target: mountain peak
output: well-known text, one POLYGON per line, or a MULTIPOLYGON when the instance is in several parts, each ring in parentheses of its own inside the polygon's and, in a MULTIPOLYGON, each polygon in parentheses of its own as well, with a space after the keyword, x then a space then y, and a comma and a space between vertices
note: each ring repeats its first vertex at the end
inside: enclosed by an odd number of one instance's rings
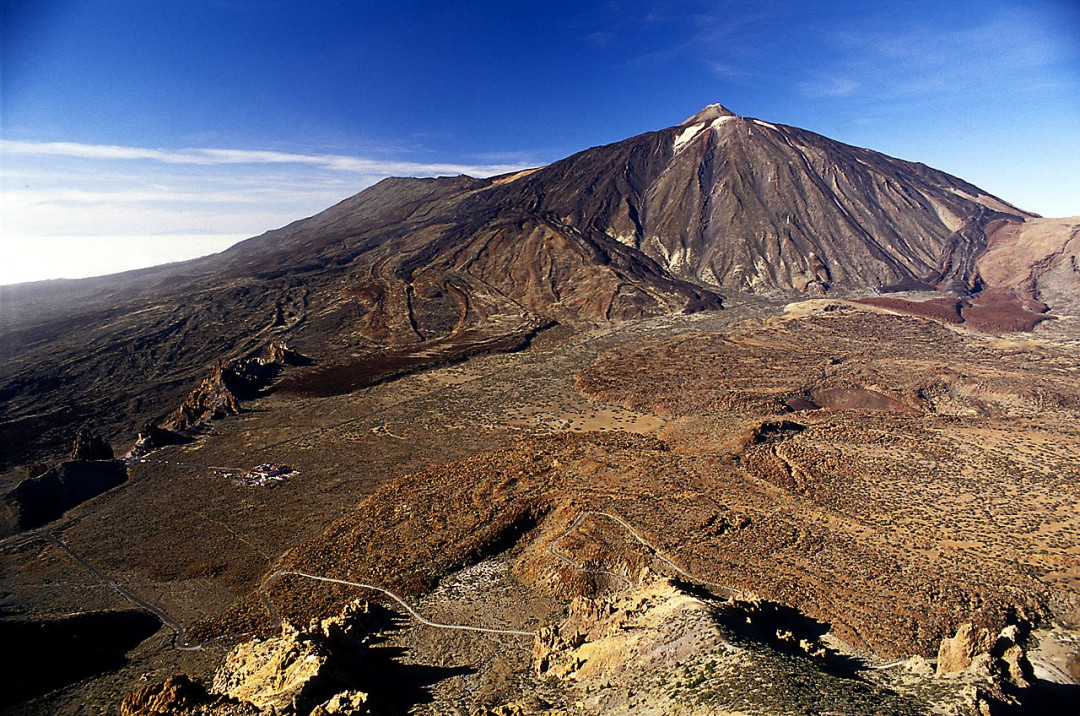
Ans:
POLYGON ((737 115, 718 103, 708 105, 697 113, 682 122, 679 126, 684 126, 706 122, 710 122, 722 117, 734 117, 739 115, 737 115))

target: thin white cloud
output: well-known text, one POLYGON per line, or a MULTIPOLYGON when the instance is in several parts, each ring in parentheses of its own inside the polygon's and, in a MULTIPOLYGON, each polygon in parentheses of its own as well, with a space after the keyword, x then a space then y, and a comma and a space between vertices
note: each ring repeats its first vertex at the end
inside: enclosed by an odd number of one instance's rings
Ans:
POLYGON ((806 96, 854 96, 875 100, 922 99, 985 96, 989 87, 995 87, 999 93, 1016 95, 1058 93, 1076 83, 1077 77, 1068 73, 1080 53, 1054 25, 1052 19, 1038 13, 1014 10, 974 17, 969 24, 947 27, 923 25, 916 22, 901 26, 877 27, 865 25, 830 34, 831 45, 839 54, 799 86, 806 96))
POLYGON ((199 256, 315 213, 391 175, 422 176, 466 174, 483 177, 520 170, 531 165, 514 160, 521 156, 492 157, 493 162, 465 164, 390 160, 345 155, 217 148, 161 149, 101 144, 0 140, 0 264, 0 284, 54 277, 78 277, 130 269, 199 256))
POLYGON ((811 79, 803 82, 800 86, 802 93, 809 97, 846 97, 851 95, 859 89, 860 83, 847 77, 818 75, 811 79))
POLYGON ((66 205, 85 204, 253 204, 266 205, 285 201, 314 200, 321 202, 340 199, 339 193, 322 189, 306 190, 302 188, 292 189, 263 188, 255 187, 241 190, 223 191, 219 190, 209 191, 179 190, 163 187, 155 189, 130 189, 102 190, 74 188, 24 190, 6 193, 1 201, 23 205, 62 204, 66 205))
POLYGON ((214 148, 190 148, 173 150, 66 142, 42 142, 0 139, 0 155, 35 157, 62 157, 83 159, 128 161, 139 160, 175 164, 209 166, 243 164, 262 164, 303 165, 344 172, 389 176, 393 175, 422 176, 464 174, 483 177, 516 171, 529 167, 522 163, 481 165, 395 161, 343 155, 290 153, 268 150, 222 149, 214 148))

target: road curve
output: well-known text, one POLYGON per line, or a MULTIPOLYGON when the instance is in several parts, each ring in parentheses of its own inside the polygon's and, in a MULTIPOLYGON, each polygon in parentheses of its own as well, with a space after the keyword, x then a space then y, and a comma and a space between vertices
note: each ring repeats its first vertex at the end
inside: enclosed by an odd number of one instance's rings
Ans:
POLYGON ((282 576, 292 575, 316 581, 343 585, 371 590, 384 594, 405 609, 413 619, 419 623, 428 627, 502 635, 524 636, 533 637, 535 632, 440 623, 425 618, 401 597, 392 591, 375 585, 329 577, 319 576, 293 570, 280 570, 276 572, 259 587, 258 592, 260 597, 277 624, 281 623, 281 618, 269 599, 266 590, 282 576))
MULTIPOLYGON (((279 629, 284 621, 270 599, 268 589, 283 576, 292 576, 315 581, 370 590, 384 595, 399 605, 419 624, 434 628, 504 636, 533 637, 535 632, 439 622, 424 617, 399 594, 378 585, 312 574, 296 570, 277 570, 258 587, 257 593, 274 622, 274 627, 279 629)), ((35 532, 32 537, 45 539, 60 549, 70 558, 130 602, 156 616, 175 633, 174 646, 179 650, 199 650, 211 644, 226 641, 237 641, 251 637, 250 633, 227 634, 199 642, 189 642, 186 638, 187 629, 162 608, 143 599, 96 568, 52 532, 63 524, 35 532)), ((567 529, 551 542, 548 550, 554 557, 574 570, 611 576, 626 583, 626 590, 634 585, 626 576, 598 567, 581 567, 556 549, 557 544, 575 530, 589 517, 605 518, 624 528, 633 538, 652 553, 654 557, 691 582, 712 587, 727 593, 730 597, 743 600, 751 599, 738 590, 691 574, 679 566, 642 536, 622 518, 607 512, 591 510, 580 513, 567 529)), ((906 659, 879 665, 865 664, 866 668, 884 670, 902 666, 906 659)), ((27 541, 22 539, 1 545, 7 548, 27 541)))

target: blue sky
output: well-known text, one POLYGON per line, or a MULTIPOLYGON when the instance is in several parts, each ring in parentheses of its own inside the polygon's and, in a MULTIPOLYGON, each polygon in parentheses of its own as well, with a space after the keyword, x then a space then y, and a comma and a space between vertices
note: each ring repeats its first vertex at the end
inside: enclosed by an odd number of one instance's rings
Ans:
POLYGON ((1074 1, 851 3, 614 0, 609 2, 429 2, 178 0, 0 0, 3 48, 0 98, 1 282, 112 271, 204 253, 320 210, 388 175, 489 174, 550 162, 581 149, 676 124, 708 103, 719 102, 738 113, 804 128, 955 173, 1010 202, 1045 215, 1080 215, 1080 8, 1074 1))

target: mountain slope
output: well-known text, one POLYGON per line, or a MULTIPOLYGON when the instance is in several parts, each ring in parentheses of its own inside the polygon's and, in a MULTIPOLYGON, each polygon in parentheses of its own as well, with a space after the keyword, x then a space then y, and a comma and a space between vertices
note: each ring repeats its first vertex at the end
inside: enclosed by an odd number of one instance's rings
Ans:
POLYGON ((985 248, 988 222, 1020 223, 1031 216, 948 174, 826 139, 811 132, 736 116, 714 104, 677 126, 579 153, 543 168, 495 178, 388 179, 322 212, 204 259, 101 279, 4 288, 0 388, 6 419, 0 427, 0 466, 10 466, 65 445, 77 424, 93 419, 115 440, 129 441, 143 421, 167 414, 218 361, 253 355, 275 339, 286 338, 331 376, 382 355, 414 365, 458 357, 471 351, 518 345, 544 324, 559 322, 618 320, 721 307, 720 290, 823 292, 827 290, 922 285, 965 291, 978 287, 975 261, 985 248))
POLYGON ((952 288, 971 288, 971 258, 986 245, 981 229, 995 216, 1018 220, 1031 216, 959 179, 921 165, 836 142, 807 131, 736 116, 714 104, 678 126, 584 152, 547 167, 506 188, 509 205, 553 212, 642 251, 678 277, 739 290, 827 288, 831 284, 856 287, 929 282, 952 288))

